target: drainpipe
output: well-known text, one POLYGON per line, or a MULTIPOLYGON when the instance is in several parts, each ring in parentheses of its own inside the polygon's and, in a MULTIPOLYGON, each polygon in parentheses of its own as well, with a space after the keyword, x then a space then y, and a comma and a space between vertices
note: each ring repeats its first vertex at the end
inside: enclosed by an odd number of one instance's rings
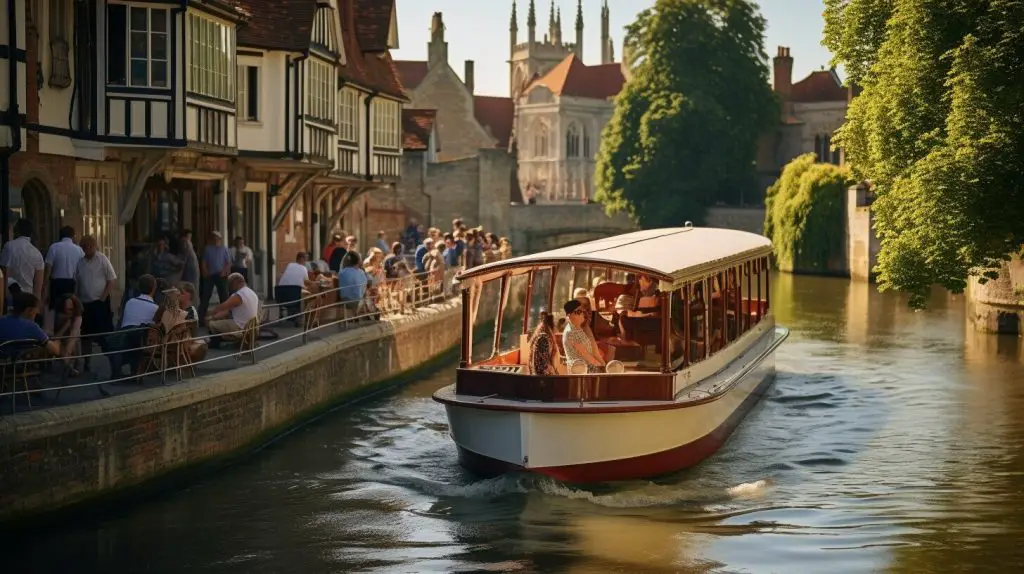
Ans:
POLYGON ((7 113, 11 132, 11 146, 0 151, 0 246, 7 241, 10 224, 9 218, 10 210, 10 158, 21 149, 20 114, 17 83, 18 75, 17 44, 17 6, 15 0, 8 0, 7 4, 8 12, 7 18, 8 26, 8 79, 9 101, 7 113))

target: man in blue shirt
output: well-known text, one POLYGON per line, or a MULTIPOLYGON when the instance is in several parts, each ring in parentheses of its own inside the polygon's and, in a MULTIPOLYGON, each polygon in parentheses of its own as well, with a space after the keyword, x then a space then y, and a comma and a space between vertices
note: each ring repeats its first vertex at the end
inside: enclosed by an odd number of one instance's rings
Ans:
POLYGON ((204 320, 214 288, 216 288, 221 304, 228 299, 228 292, 226 279, 230 272, 230 256, 228 250, 224 245, 221 234, 217 231, 212 231, 207 244, 203 252, 201 263, 201 291, 199 312, 201 324, 204 320))
POLYGON ((415 270, 418 275, 425 273, 424 262, 424 258, 430 251, 433 247, 433 238, 427 238, 416 250, 414 255, 415 261, 415 270))
POLYGON ((446 267, 457 267, 459 260, 459 254, 457 250, 453 235, 450 232, 444 235, 445 248, 443 254, 446 267))
POLYGON ((356 311, 364 297, 368 281, 368 277, 360 265, 361 259, 357 252, 348 250, 342 263, 343 266, 338 278, 339 290, 339 300, 345 302, 344 308, 348 311, 356 311))
POLYGON ((25 341, 25 344, 3 344, 0 348, 0 354, 11 356, 33 346, 29 341, 44 347, 53 355, 59 355, 59 349, 56 343, 50 341, 44 330, 33 320, 40 310, 40 299, 30 292, 22 291, 12 295, 13 308, 12 313, 0 319, 0 344, 12 341, 25 341))

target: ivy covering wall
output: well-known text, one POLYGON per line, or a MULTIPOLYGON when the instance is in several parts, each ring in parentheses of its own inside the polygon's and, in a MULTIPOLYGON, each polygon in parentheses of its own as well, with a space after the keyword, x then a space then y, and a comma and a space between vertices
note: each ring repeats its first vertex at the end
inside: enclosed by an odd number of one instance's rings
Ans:
POLYGON ((796 158, 786 165, 779 179, 767 190, 764 234, 772 240, 775 257, 780 270, 788 272, 828 273, 834 271, 830 266, 830 261, 844 254, 845 190, 854 182, 851 173, 845 168, 830 164, 816 163, 816 154, 810 153, 796 158))

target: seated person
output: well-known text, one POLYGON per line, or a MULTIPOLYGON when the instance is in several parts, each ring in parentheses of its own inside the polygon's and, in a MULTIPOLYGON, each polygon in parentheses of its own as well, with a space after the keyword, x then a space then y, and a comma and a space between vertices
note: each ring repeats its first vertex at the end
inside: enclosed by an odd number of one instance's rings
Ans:
MULTIPOLYGON (((154 323, 160 325, 165 335, 169 333, 178 326, 189 322, 188 313, 181 305, 182 297, 182 292, 177 289, 171 288, 163 292, 163 301, 154 317, 154 323)), ((181 344, 186 345, 186 349, 193 362, 202 360, 206 356, 207 348, 207 341, 203 339, 191 339, 181 344)), ((193 336, 190 330, 189 337, 193 336)))
POLYGON ((139 277, 137 283, 139 294, 127 300, 123 310, 118 333, 111 334, 108 338, 108 348, 103 349, 113 351, 107 355, 111 365, 111 380, 121 378, 123 366, 126 362, 131 365, 137 363, 140 356, 139 350, 143 345, 146 332, 139 327, 152 324, 158 307, 154 299, 156 292, 157 280, 151 275, 146 274, 139 277))
MULTIPOLYGON (((211 334, 230 340, 241 340, 244 329, 249 321, 257 317, 259 310, 259 297, 252 289, 248 287, 243 276, 238 273, 231 273, 227 279, 229 290, 233 292, 226 300, 213 309, 212 315, 208 320, 208 328, 211 334)), ((214 339, 209 346, 216 348, 219 343, 219 339, 214 339)))
MULTIPOLYGON (((194 285, 186 282, 181 284, 180 293, 179 305, 186 313, 186 319, 189 321, 198 321, 198 311, 195 306, 195 302, 198 298, 197 291, 194 285)), ((195 334, 195 328, 193 327, 192 331, 193 337, 195 334)))
POLYGON ((543 376, 552 376, 565 374, 557 346, 554 340, 555 335, 553 316, 547 312, 540 313, 538 325, 530 339, 529 346, 530 353, 529 360, 529 374, 543 376))
MULTIPOLYGON (((316 287, 316 283, 310 279, 310 273, 308 269, 308 254, 300 251, 296 256, 296 261, 288 264, 275 289, 275 298, 291 316, 299 315, 303 292, 312 290, 316 287)), ((293 320, 297 323, 298 317, 293 320)))
POLYGON ((566 328, 563 334, 563 347, 569 364, 580 361, 586 364, 588 373, 602 372, 604 370, 605 362, 593 341, 583 328, 585 320, 585 311, 581 303, 574 298, 565 303, 564 308, 568 321, 566 328))
POLYGON ((660 313, 660 305, 656 285, 651 277, 644 275, 639 275, 636 283, 630 283, 626 291, 618 297, 615 304, 616 312, 621 315, 623 314, 633 317, 651 316, 660 313))
POLYGON ((339 274, 338 286, 339 301, 345 302, 344 307, 347 311, 356 312, 364 298, 367 290, 368 278, 362 267, 360 255, 354 251, 348 251, 342 262, 342 268, 339 274))
POLYGON ((54 328, 54 337, 61 339, 60 348, 60 355, 65 358, 65 367, 67 375, 71 377, 77 377, 80 373, 75 369, 74 360, 68 358, 76 354, 81 333, 84 309, 78 297, 72 294, 67 294, 60 297, 57 302, 57 313, 54 328))
MULTIPOLYGON (((44 331, 34 320, 42 308, 40 301, 33 293, 26 291, 19 291, 11 296, 12 312, 0 319, 0 343, 15 341, 33 341, 38 345, 44 348, 52 355, 56 356, 60 354, 60 348, 55 342, 51 341, 44 331)), ((11 357, 36 345, 30 343, 23 345, 15 343, 9 343, 0 346, 0 353, 4 356, 11 357)))

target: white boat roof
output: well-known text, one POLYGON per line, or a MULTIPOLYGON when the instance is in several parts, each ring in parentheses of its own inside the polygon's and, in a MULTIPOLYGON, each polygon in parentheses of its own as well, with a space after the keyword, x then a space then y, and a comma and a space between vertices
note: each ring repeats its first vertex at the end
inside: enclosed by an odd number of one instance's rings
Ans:
POLYGON ((473 278, 489 278, 517 268, 559 264, 591 264, 622 268, 650 275, 663 281, 685 280, 724 266, 754 257, 770 255, 772 243, 766 237, 752 233, 728 229, 704 227, 680 227, 644 230, 610 237, 553 250, 490 263, 464 271, 458 277, 460 281, 473 278))

